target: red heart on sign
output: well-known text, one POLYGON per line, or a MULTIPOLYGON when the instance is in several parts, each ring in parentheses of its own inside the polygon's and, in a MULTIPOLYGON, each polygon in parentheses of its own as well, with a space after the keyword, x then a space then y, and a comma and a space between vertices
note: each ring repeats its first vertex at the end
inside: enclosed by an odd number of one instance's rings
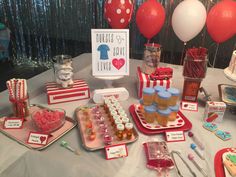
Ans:
POLYGON ((112 60, 112 62, 113 66, 119 70, 125 63, 125 59, 124 58, 118 59, 117 60, 116 58, 112 60))
POLYGON ((40 139, 41 143, 43 143, 46 139, 46 137, 45 136, 41 136, 40 139))

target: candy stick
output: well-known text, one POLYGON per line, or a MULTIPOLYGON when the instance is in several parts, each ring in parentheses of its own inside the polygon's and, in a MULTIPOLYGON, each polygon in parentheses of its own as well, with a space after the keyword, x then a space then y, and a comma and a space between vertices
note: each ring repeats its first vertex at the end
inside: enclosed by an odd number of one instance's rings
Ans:
POLYGON ((23 95, 22 96, 24 100, 26 98, 25 89, 25 79, 22 79, 22 88, 23 92, 22 90, 23 95))
POLYGON ((19 80, 17 80, 17 99, 19 102, 20 98, 20 90, 21 84, 19 80))
POLYGON ((12 92, 12 99, 14 99, 14 85, 12 80, 13 79, 9 80, 9 82, 12 92))
POLYGON ((27 87, 27 83, 25 79, 24 80, 24 91, 25 97, 28 97, 27 93, 28 93, 27 87))
POLYGON ((14 86, 14 90, 15 94, 14 92, 15 98, 17 101, 17 82, 19 81, 13 78, 14 86))
POLYGON ((9 93, 10 98, 13 99, 13 92, 10 81, 6 81, 8 82, 6 83, 9 93))

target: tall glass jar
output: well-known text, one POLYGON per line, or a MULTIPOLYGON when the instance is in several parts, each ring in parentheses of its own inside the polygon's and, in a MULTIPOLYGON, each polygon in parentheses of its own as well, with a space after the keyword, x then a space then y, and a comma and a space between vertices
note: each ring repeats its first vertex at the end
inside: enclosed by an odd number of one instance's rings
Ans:
POLYGON ((73 81, 73 70, 72 61, 72 57, 68 55, 58 55, 53 58, 54 65, 53 65, 54 70, 54 74, 55 78, 57 84, 62 87, 65 88, 72 86, 74 82, 73 81))
POLYGON ((161 53, 161 45, 153 43, 149 43, 145 44, 144 54, 143 57, 142 72, 147 73, 145 74, 150 74, 154 72, 158 66, 160 61, 161 53))
POLYGON ((201 48, 191 48, 187 50, 186 55, 184 60, 183 71, 184 81, 184 85, 182 97, 182 100, 187 101, 197 102, 198 93, 201 83, 202 79, 204 79, 206 74, 207 69, 208 57, 207 53, 207 49, 205 48, 199 47, 201 48))

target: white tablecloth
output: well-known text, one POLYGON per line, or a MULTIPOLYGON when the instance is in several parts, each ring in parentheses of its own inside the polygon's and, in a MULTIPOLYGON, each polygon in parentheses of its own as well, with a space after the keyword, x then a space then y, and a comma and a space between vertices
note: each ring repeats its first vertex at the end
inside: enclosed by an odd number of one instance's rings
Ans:
MULTIPOLYGON (((139 132, 139 139, 134 143, 128 145, 128 157, 114 160, 105 160, 104 151, 88 152, 82 146, 82 144, 77 126, 71 131, 49 147, 42 151, 37 151, 31 150, 19 144, 0 133, 0 177, 59 177, 57 176, 69 177, 145 177, 143 176, 156 177, 158 172, 146 168, 146 160, 143 149, 142 143, 147 141, 158 140, 163 140, 164 136, 160 135, 147 136, 139 132), (60 145, 61 140, 66 140, 73 147, 81 149, 82 154, 78 156, 63 148, 60 145)), ((229 131, 234 137, 230 140, 225 142, 216 137, 214 134, 202 128, 204 108, 200 103, 198 112, 182 111, 187 118, 193 123, 192 132, 201 140, 205 147, 205 151, 206 161, 201 161, 190 148, 192 141, 186 134, 186 141, 182 142, 168 143, 169 150, 179 150, 187 161, 187 153, 193 153, 196 157, 196 161, 206 170, 209 177, 215 176, 214 169, 214 157, 216 152, 225 147, 236 147, 235 134, 236 136, 236 116, 231 114, 227 109, 223 122, 218 124, 219 129, 229 131)), ((91 54, 83 54, 73 59, 75 74, 75 78, 83 79, 87 81, 92 92, 95 89, 105 87, 105 82, 95 78, 91 74, 91 54)), ((48 106, 46 97, 44 84, 48 81, 53 81, 53 73, 51 69, 28 80, 28 84, 30 97, 30 102, 48 106)), ((132 59, 130 62, 130 76, 114 81, 114 87, 126 87, 130 94, 129 99, 121 103, 127 112, 130 105, 134 103, 138 103, 137 92, 137 85, 136 68, 141 65, 141 61, 132 59)), ((213 100, 218 101, 219 97, 217 85, 221 83, 228 84, 236 84, 224 77, 223 70, 208 68, 207 75, 203 81, 202 86, 207 89, 212 96, 213 100)), ((163 66, 169 66, 174 69, 173 86, 182 90, 183 85, 182 66, 166 64, 162 63, 163 66)), ((63 107, 67 112, 68 116, 74 117, 74 110, 79 106, 87 104, 89 101, 76 101, 71 103, 51 105, 50 108, 63 107)), ((8 96, 6 91, 0 93, 0 116, 9 114, 12 110, 8 101, 8 96)), ((178 164, 182 171, 185 177, 191 176, 182 163, 178 161, 178 164)), ((190 165, 197 174, 200 177, 201 175, 191 162, 188 161, 190 165)), ((175 171, 171 170, 170 176, 177 176, 175 171)), ((91 99, 88 103, 92 103, 91 99)))

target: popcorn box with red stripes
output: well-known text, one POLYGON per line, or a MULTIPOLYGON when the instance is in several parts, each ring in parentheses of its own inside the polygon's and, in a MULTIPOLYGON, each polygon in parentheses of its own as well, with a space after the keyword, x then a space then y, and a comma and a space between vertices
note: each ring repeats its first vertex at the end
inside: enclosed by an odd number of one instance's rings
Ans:
POLYGON ((142 72, 140 67, 137 67, 138 84, 138 97, 141 98, 142 98, 142 92, 144 88, 149 87, 154 87, 158 85, 163 86, 167 88, 170 88, 172 83, 172 79, 162 80, 151 80, 149 75, 142 72))
POLYGON ((54 104, 68 102, 74 101, 87 99, 90 98, 90 90, 88 84, 84 82, 86 81, 80 80, 74 80, 74 84, 73 86, 68 88, 64 88, 58 87, 57 83, 55 82, 50 82, 46 83, 46 89, 48 100, 48 104, 54 104))

